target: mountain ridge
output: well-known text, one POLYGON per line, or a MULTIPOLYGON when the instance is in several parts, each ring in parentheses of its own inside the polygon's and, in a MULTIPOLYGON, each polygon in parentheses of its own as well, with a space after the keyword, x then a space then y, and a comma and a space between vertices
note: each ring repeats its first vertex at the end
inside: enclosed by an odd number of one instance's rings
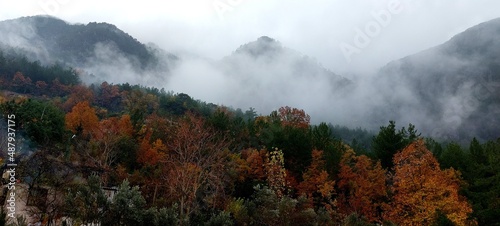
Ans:
MULTIPOLYGON (((267 36, 262 36, 237 48, 229 55, 215 61, 189 62, 158 48, 146 46, 114 25, 106 23, 71 24, 54 17, 27 17, 0 22, 0 33, 10 35, 6 40, 21 47, 31 42, 39 48, 34 56, 40 60, 52 56, 72 66, 101 63, 115 65, 110 69, 95 66, 88 69, 98 76, 113 73, 122 74, 132 72, 129 76, 139 82, 151 79, 150 84, 159 85, 172 81, 172 70, 181 74, 176 81, 185 84, 189 77, 199 80, 205 78, 212 82, 216 81, 220 83, 208 85, 201 83, 207 92, 216 92, 221 102, 237 106, 256 107, 263 112, 268 112, 281 105, 291 105, 307 109, 314 114, 333 111, 339 122, 362 121, 371 129, 393 120, 404 123, 415 123, 425 134, 446 139, 469 139, 469 133, 484 139, 496 138, 500 132, 495 125, 500 123, 500 99, 500 66, 500 41, 494 38, 500 36, 500 17, 469 28, 442 44, 393 61, 382 67, 373 81, 365 78, 364 85, 357 81, 352 81, 325 68, 313 58, 285 46, 279 41, 267 36), (165 73, 145 76, 142 69, 148 69, 162 63, 165 73), (8 33, 18 25, 28 23, 16 37, 8 33)), ((332 121, 327 117, 313 117, 325 121, 332 121)), ((171 87, 177 88, 175 81, 171 87)))
MULTIPOLYGON (((396 98, 388 105, 399 106, 403 103, 413 103, 406 109, 383 114, 391 114, 396 118, 407 120, 401 113, 412 109, 418 109, 431 120, 424 127, 432 133, 441 135, 450 139, 463 139, 468 138, 467 133, 476 134, 482 138, 489 139, 496 138, 500 133, 498 116, 500 116, 500 87, 496 87, 500 80, 500 40, 496 39, 500 34, 500 17, 474 26, 454 36, 445 43, 391 62, 381 68, 378 75, 389 88, 404 85, 409 93, 407 97, 396 98), (439 127, 451 127, 450 131, 444 131, 439 127)), ((385 92, 386 99, 390 99, 391 92, 385 92)))

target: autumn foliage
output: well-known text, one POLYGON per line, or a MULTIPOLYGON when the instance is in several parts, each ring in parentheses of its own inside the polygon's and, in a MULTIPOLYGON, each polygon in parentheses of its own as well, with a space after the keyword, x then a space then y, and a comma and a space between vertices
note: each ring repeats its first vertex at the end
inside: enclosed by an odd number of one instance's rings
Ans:
POLYGON ((80 133, 84 136, 88 136, 93 135, 97 130, 99 126, 99 120, 96 114, 95 109, 91 107, 88 101, 83 101, 85 102, 80 102, 75 105, 69 113, 65 116, 66 127, 70 130, 75 134, 80 133))
POLYGON ((474 222, 468 222, 468 215, 472 212, 472 208, 465 198, 459 194, 460 184, 460 174, 453 169, 441 170, 437 161, 432 154, 426 147, 423 140, 418 140, 408 146, 399 153, 394 156, 394 183, 391 189, 393 195, 392 202, 386 207, 385 218, 401 225, 430 225, 436 222, 437 211, 443 214, 456 225, 466 225, 474 222))
POLYGON ((70 94, 68 99, 64 104, 64 109, 69 110, 77 104, 81 102, 87 102, 90 104, 92 104, 94 100, 94 95, 92 91, 88 87, 81 85, 76 85, 78 86, 74 86, 71 90, 71 94, 70 94))
POLYGON ((144 138, 142 140, 139 147, 137 162, 148 166, 152 166, 158 164, 159 162, 164 156, 166 152, 166 147, 160 139, 158 139, 152 144, 150 144, 151 134, 151 132, 148 132, 144 138))
POLYGON ((267 154, 267 150, 246 149, 248 150, 242 150, 242 157, 245 161, 244 166, 242 166, 245 172, 245 177, 247 177, 253 180, 264 181, 266 177, 265 164, 267 154))
POLYGON ((372 222, 382 222, 381 211, 382 204, 387 200, 386 171, 381 166, 380 162, 375 162, 364 155, 360 156, 356 156, 353 150, 349 148, 343 155, 341 161, 338 185, 339 193, 339 208, 342 213, 347 215, 354 212, 362 215, 372 222))
POLYGON ((280 198, 284 195, 286 191, 288 186, 286 182, 286 178, 287 174, 284 165, 284 159, 283 152, 277 148, 274 149, 266 154, 265 170, 266 174, 267 182, 270 188, 270 189, 274 191, 278 198, 280 198))
POLYGON ((329 175, 325 169, 325 161, 323 158, 323 151, 313 150, 312 153, 312 161, 309 167, 303 175, 303 181, 299 184, 298 189, 299 194, 305 195, 311 199, 315 196, 319 196, 320 199, 329 199, 334 193, 334 188, 335 182, 331 179, 329 175))
MULTIPOLYGON (((180 216, 186 218, 194 211, 196 211, 199 205, 196 200, 200 197, 200 190, 207 191, 204 195, 206 205, 215 206, 222 204, 225 198, 225 184, 228 178, 225 166, 230 158, 226 149, 228 144, 224 137, 219 136, 217 132, 210 127, 206 125, 204 120, 192 114, 187 114, 185 118, 180 121, 174 129, 174 135, 168 144, 166 144, 165 154, 160 161, 163 167, 162 181, 168 188, 165 195, 169 197, 173 203, 179 202, 180 216)), ((161 146, 158 141, 156 146, 161 146)))
POLYGON ((310 116, 303 110, 286 106, 287 107, 281 107, 278 112, 279 112, 279 117, 281 121, 283 126, 289 126, 298 128, 302 128, 306 129, 309 128, 310 118, 310 116))
MULTIPOLYGON (((323 123, 318 126, 310 125, 310 117, 303 110, 286 106, 268 115, 258 115, 252 110, 246 113, 195 101, 186 94, 177 94, 127 85, 115 85, 104 82, 99 86, 67 85, 55 80, 48 82, 33 80, 21 73, 16 73, 12 79, 0 81, 16 92, 54 92, 55 99, 29 102, 28 97, 9 102, 9 93, 1 94, 0 103, 3 109, 18 110, 20 135, 25 131, 35 142, 53 140, 55 145, 38 145, 38 149, 46 149, 51 161, 68 167, 67 173, 76 179, 66 183, 48 171, 33 180, 33 187, 58 186, 62 191, 81 182, 80 186, 88 186, 83 182, 91 175, 97 175, 94 188, 97 192, 102 186, 115 186, 125 179, 135 186, 135 195, 145 200, 141 207, 147 211, 134 210, 134 214, 143 215, 143 225, 259 225, 356 225, 392 223, 399 225, 440 225, 445 220, 457 225, 474 225, 494 221, 496 212, 472 212, 472 206, 460 192, 471 187, 475 189, 462 193, 474 198, 491 197, 487 200, 474 203, 474 208, 489 209, 499 206, 495 188, 497 158, 490 157, 499 150, 500 141, 482 146, 477 142, 470 149, 475 164, 468 168, 464 159, 467 153, 455 158, 463 162, 442 158, 459 152, 460 146, 453 151, 431 153, 412 127, 398 132, 393 121, 375 137, 371 150, 366 150, 353 140, 352 148, 337 137, 332 126, 323 123), (51 133, 46 128, 55 120, 60 121, 58 133, 51 133), (175 223, 160 223, 160 217, 150 218, 154 223, 147 222, 148 217, 162 215, 175 223), (48 121, 49 111, 59 111, 60 116, 48 121), (462 171, 464 176, 471 184, 462 181, 462 171), (440 166, 434 155, 444 164, 440 166), (48 122, 40 125, 42 118, 48 122), (478 175, 483 178, 470 179, 478 175)), ((78 215, 79 209, 67 212, 83 222, 95 222, 78 215)), ((89 203, 78 203, 80 209, 95 205, 88 199, 89 203)), ((103 207, 101 211, 112 211, 103 207)))

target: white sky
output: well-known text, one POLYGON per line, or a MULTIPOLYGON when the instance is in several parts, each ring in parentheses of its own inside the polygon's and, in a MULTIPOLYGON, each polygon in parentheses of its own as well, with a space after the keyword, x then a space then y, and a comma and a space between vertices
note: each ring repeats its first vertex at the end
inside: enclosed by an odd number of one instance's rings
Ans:
POLYGON ((317 59, 323 66, 347 77, 352 73, 360 73, 373 71, 391 61, 445 42, 454 35, 476 24, 500 17, 500 1, 494 0, 323 0, 300 1, 296 0, 170 0, 162 1, 144 0, 140 1, 54 0, 0 0, 0 20, 40 14, 50 14, 72 23, 107 22, 115 25, 144 43, 153 42, 171 53, 188 52, 214 59, 219 59, 229 54, 241 45, 266 35, 278 40, 284 45, 317 59), (355 46, 356 28, 365 31, 365 27, 378 22, 371 12, 388 11, 392 2, 400 3, 399 14, 392 14, 387 26, 379 26, 380 30, 370 38, 370 43, 351 56, 351 62, 347 61, 339 46, 343 43, 355 46), (220 12, 213 5, 224 7, 229 11, 220 12))

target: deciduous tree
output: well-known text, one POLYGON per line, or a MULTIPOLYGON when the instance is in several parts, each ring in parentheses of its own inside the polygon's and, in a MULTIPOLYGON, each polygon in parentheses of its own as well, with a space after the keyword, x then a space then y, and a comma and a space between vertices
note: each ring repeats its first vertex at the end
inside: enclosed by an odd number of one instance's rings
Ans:
POLYGON ((27 93, 33 88, 32 80, 28 77, 24 76, 21 72, 17 72, 14 76, 11 83, 12 89, 13 89, 18 92, 27 93))
POLYGON ((149 133, 141 143, 139 150, 139 153, 137 161, 140 163, 150 166, 153 166, 157 164, 164 156, 167 150, 167 148, 160 139, 157 139, 153 144, 149 144, 148 137, 149 139, 150 135, 149 133))
POLYGON ((329 201, 334 192, 334 188, 335 182, 329 178, 329 175, 325 169, 325 161, 323 158, 323 151, 313 150, 312 153, 312 161, 309 167, 303 175, 303 181, 299 184, 298 189, 298 193, 301 195, 305 195, 312 200, 316 196, 320 196, 316 198, 322 203, 325 199, 329 201))
POLYGON ((381 211, 382 204, 386 201, 387 195, 387 188, 385 175, 386 171, 382 169, 380 162, 375 162, 364 155, 356 156, 353 150, 349 148, 345 152, 341 159, 338 185, 339 193, 339 208, 341 213, 348 215, 352 213, 356 213, 365 217, 372 222, 382 222, 381 211))
POLYGON ((265 164, 266 178, 270 189, 274 191, 278 198, 280 198, 284 195, 287 190, 286 176, 286 171, 284 165, 284 159, 283 152, 277 148, 267 153, 267 158, 265 164))
POLYGON ((132 139, 132 135, 133 131, 130 116, 124 114, 121 118, 113 117, 101 120, 98 124, 98 127, 94 131, 93 136, 89 143, 91 145, 83 152, 86 154, 86 158, 91 161, 97 166, 107 169, 115 163, 119 152, 121 142, 132 139))
POLYGON ((76 104, 87 101, 90 104, 92 104, 94 100, 94 95, 92 91, 92 90, 85 86, 81 85, 76 85, 71 88, 71 92, 68 99, 67 100, 64 104, 64 109, 67 111, 71 110, 76 104))
POLYGON ((263 150, 250 149, 242 151, 242 158, 245 159, 247 167, 248 167, 247 177, 251 179, 261 181, 265 180, 266 176, 265 167, 265 163, 267 154, 267 150, 263 150))
POLYGON ((434 223, 439 212, 443 214, 456 225, 466 225, 468 223, 468 215, 473 211, 465 198, 459 194, 460 184, 460 174, 453 169, 441 170, 437 161, 432 154, 425 146, 423 139, 412 143, 399 153, 394 156, 394 166, 395 168, 394 183, 391 189, 393 195, 392 202, 387 206, 385 215, 386 219, 402 225, 430 225, 434 223))
POLYGON ((72 108, 71 112, 67 113, 65 119, 66 124, 66 128, 70 130, 75 134, 80 134, 86 137, 90 137, 94 135, 97 130, 99 126, 99 120, 96 114, 95 109, 90 106, 89 102, 85 101, 77 104, 72 108))
POLYGON ((290 126, 298 128, 308 129, 309 127, 310 120, 310 116, 303 110, 286 106, 285 107, 281 107, 279 110, 279 117, 281 121, 281 123, 285 126, 290 126))
POLYGON ((108 109, 112 111, 117 110, 120 108, 120 104, 122 97, 118 86, 116 85, 111 85, 106 82, 103 82, 100 87, 99 91, 99 95, 97 95, 96 100, 97 104, 108 109))
POLYGON ((165 156, 161 161, 164 167, 163 180, 168 189, 167 194, 173 202, 179 202, 179 215, 181 219, 188 219, 190 214, 198 208, 198 204, 197 200, 203 200, 208 206, 216 206, 223 203, 225 196, 225 185, 228 179, 225 167, 229 154, 226 150, 228 143, 225 139, 220 137, 218 132, 206 126, 204 120, 189 113, 185 117, 185 118, 179 121, 173 132, 173 137, 166 145, 168 150, 165 156))

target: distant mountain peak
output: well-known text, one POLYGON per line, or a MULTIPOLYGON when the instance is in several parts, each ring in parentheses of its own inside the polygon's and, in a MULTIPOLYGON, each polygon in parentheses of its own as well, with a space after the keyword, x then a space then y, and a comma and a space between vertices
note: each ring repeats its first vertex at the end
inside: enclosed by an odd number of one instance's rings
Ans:
POLYGON ((147 47, 131 36, 118 28, 112 24, 101 22, 91 22, 87 24, 72 24, 58 18, 51 16, 29 16, 0 22, 0 33, 6 40, 10 40, 13 42, 4 44, 25 49, 28 51, 39 48, 43 49, 49 57, 55 61, 69 62, 77 66, 83 66, 88 63, 92 63, 92 59, 97 55, 96 51, 100 51, 103 44, 117 51, 112 54, 119 54, 133 62, 138 62, 141 68, 145 68, 155 64, 157 60, 147 47), (27 40, 20 46, 14 46, 20 42, 19 40, 27 40), (37 46, 32 44, 37 42, 37 46), (11 39, 7 39, 10 35, 11 39))
POLYGON ((262 36, 256 41, 263 42, 275 42, 277 41, 267 36, 262 36))
POLYGON ((239 54, 243 53, 248 54, 254 57, 265 56, 273 55, 281 52, 285 49, 281 44, 281 43, 267 36, 262 36, 257 39, 258 40, 243 45, 238 48, 234 53, 239 54))
POLYGON ((344 91, 347 92, 353 87, 351 81, 323 67, 317 60, 288 47, 276 40, 267 36, 262 36, 253 41, 242 45, 238 48, 229 56, 223 58, 220 62, 221 67, 224 68, 226 74, 239 77, 243 79, 247 82, 260 84, 268 78, 280 78, 288 80, 298 88, 307 90, 311 83, 307 82, 297 82, 301 80, 308 80, 323 81, 327 86, 326 90, 332 94, 337 95, 342 95, 344 91))
POLYGON ((0 51, 7 51, 26 56, 31 61, 38 61, 45 65, 50 65, 57 62, 70 67, 79 69, 92 76, 87 76, 86 82, 97 82, 115 77, 111 74, 120 72, 125 73, 142 74, 151 73, 156 75, 160 72, 168 74, 171 68, 177 61, 177 57, 157 47, 145 45, 113 24, 103 22, 77 23, 69 23, 53 16, 29 16, 0 22, 0 51))
POLYGON ((5 20, 8 21, 13 21, 17 20, 24 21, 44 21, 42 20, 49 21, 54 22, 54 21, 67 23, 67 22, 57 17, 50 15, 37 15, 33 16, 28 16, 22 17, 15 19, 5 20))

